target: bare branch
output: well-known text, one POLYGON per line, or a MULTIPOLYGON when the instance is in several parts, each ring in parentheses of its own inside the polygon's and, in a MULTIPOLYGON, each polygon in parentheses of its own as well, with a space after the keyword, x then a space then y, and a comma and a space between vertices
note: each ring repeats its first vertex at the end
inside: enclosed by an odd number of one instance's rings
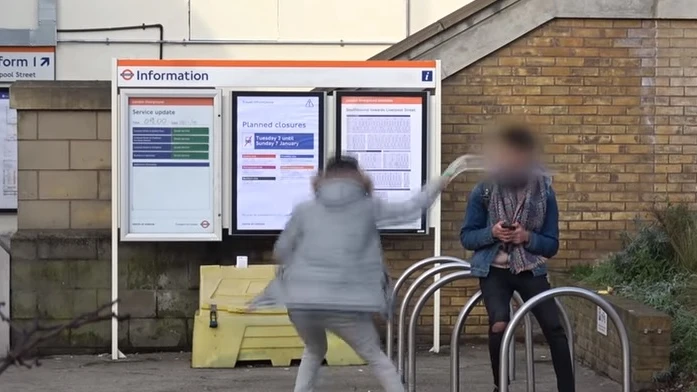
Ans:
POLYGON ((72 320, 66 323, 51 325, 42 325, 37 316, 34 320, 32 327, 28 329, 22 329, 17 325, 11 321, 12 320, 1 311, 5 304, 0 302, 0 322, 8 323, 13 334, 18 337, 14 343, 14 347, 9 351, 5 357, 0 357, 0 375, 11 366, 17 366, 29 368, 40 365, 41 356, 37 350, 41 345, 54 339, 64 332, 74 330, 86 325, 111 320, 115 318, 119 321, 127 320, 129 316, 120 316, 111 312, 111 308, 118 300, 113 303, 106 304, 93 311, 82 314, 76 317, 72 320))

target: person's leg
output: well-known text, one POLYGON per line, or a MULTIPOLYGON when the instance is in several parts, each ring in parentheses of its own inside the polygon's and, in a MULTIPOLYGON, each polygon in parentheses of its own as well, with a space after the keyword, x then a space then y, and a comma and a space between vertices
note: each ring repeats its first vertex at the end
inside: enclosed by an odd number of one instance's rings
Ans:
POLYGON ((327 319, 327 329, 334 333, 345 341, 348 345, 352 347, 357 354, 367 362, 378 379, 383 388, 387 392, 404 392, 404 387, 394 365, 382 351, 380 347, 379 337, 377 331, 373 322, 372 315, 368 313, 336 313, 327 319))
MULTIPOLYGON (((542 302, 531 310, 538 321, 550 348, 551 355, 557 379, 558 392, 575 392, 575 384, 573 372, 573 364, 568 346, 568 342, 566 334, 560 320, 558 308, 554 300, 550 299, 542 302)), ((546 276, 542 276, 534 277, 531 272, 525 272, 516 276, 516 291, 518 291, 524 301, 527 301, 533 297, 551 288, 546 276)))
POLYGON ((486 278, 480 278, 480 287, 482 294, 482 298, 487 311, 489 322, 489 349, 492 371, 495 385, 497 389, 500 384, 499 373, 501 344, 504 332, 510 319, 510 304, 514 290, 511 286, 509 280, 511 274, 510 270, 491 267, 489 274, 486 278))
POLYGON ((314 392, 314 388, 318 374, 327 351, 327 341, 326 332, 323 323, 324 319, 320 313, 309 311, 290 311, 289 316, 305 346, 298 372, 294 392, 314 392))

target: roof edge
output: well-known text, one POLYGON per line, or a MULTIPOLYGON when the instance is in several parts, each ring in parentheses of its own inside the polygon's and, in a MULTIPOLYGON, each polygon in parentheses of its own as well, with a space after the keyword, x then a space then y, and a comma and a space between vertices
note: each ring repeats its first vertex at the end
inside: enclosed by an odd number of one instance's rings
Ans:
POLYGON ((427 41, 433 37, 457 24, 498 1, 499 0, 475 0, 451 13, 400 41, 371 57, 369 60, 395 60, 413 48, 427 41))
POLYGON ((697 9, 694 5, 694 0, 627 0, 620 2, 612 0, 475 0, 470 3, 370 58, 370 60, 441 60, 443 80, 448 77, 501 48, 533 30, 556 18, 641 19, 697 19, 697 9))

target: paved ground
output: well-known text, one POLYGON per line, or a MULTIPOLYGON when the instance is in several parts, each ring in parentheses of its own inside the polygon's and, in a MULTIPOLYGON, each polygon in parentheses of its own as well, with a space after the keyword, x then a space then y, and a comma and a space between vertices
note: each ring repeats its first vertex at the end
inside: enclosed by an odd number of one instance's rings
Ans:
MULTIPOLYGON (((103 357, 86 356, 76 357, 59 357, 45 360, 40 368, 30 370, 14 369, 0 376, 0 392, 7 392, 205 392, 210 391, 253 392, 292 391, 296 368, 244 367, 233 369, 191 369, 189 353, 176 354, 132 355, 125 361, 113 362, 103 357)), ((350 367, 334 368, 324 367, 322 375, 321 384, 317 392, 377 392, 381 390, 367 368, 361 367, 350 367)), ((461 364, 461 391, 466 392, 491 392, 490 375, 487 350, 484 346, 464 346, 461 364)), ((418 359, 417 392, 449 392, 449 357, 447 353, 437 355, 424 353, 418 359)), ((618 392, 622 389, 619 385, 589 370, 579 366, 577 384, 579 392, 618 392)), ((552 367, 544 348, 540 348, 536 353, 537 392, 549 392, 556 390, 552 367)), ((521 346, 518 357, 517 379, 510 390, 514 392, 525 392, 524 354, 521 346)))

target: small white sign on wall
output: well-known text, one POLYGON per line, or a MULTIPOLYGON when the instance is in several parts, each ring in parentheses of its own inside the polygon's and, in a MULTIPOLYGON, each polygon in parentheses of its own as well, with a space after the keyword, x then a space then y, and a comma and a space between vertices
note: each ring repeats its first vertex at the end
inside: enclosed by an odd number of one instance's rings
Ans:
POLYGON ((604 310, 599 307, 597 307, 597 332, 605 336, 607 336, 607 314, 604 310))
POLYGON ((247 268, 248 266, 248 256, 236 256, 236 267, 239 268, 247 268))

